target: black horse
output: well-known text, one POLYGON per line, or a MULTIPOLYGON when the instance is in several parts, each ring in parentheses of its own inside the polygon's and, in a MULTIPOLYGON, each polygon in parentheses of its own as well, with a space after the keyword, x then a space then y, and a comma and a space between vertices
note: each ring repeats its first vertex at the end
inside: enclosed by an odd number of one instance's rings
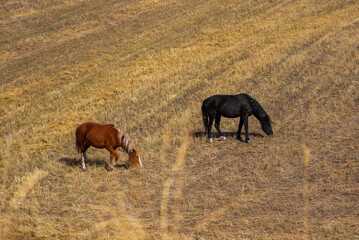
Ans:
POLYGON ((236 135, 238 139, 242 140, 240 135, 243 123, 245 127, 245 142, 250 143, 248 131, 248 117, 253 114, 260 122, 263 130, 267 135, 272 135, 273 133, 271 125, 271 120, 270 118, 258 102, 247 94, 239 94, 237 95, 214 95, 204 100, 202 104, 202 114, 203 122, 205 127, 205 131, 208 131, 208 137, 210 142, 212 142, 211 132, 213 121, 215 119, 215 127, 222 139, 226 139, 220 129, 220 120, 222 116, 229 118, 233 118, 240 117, 239 127, 236 135))

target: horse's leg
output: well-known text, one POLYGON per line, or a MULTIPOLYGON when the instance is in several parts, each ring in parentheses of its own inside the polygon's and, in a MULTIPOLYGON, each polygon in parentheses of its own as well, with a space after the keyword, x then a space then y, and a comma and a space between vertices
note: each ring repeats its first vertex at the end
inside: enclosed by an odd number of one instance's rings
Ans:
POLYGON ((90 146, 91 145, 84 144, 82 151, 82 166, 83 170, 86 170, 85 160, 86 162, 87 160, 86 152, 87 150, 90 146))
POLYGON ((115 164, 113 160, 114 156, 115 157, 113 153, 110 152, 110 155, 109 166, 114 166, 115 164))
POLYGON ((220 129, 220 125, 221 115, 217 114, 219 115, 216 115, 215 120, 215 127, 217 130, 220 136, 223 140, 226 140, 226 138, 223 133, 222 133, 220 129))
POLYGON ((243 119, 241 116, 240 119, 238 129, 236 136, 239 140, 242 140, 241 135, 240 136, 243 125, 243 119))
POLYGON ((82 166, 83 170, 86 170, 85 159, 85 152, 83 152, 82 155, 82 166))
POLYGON ((113 170, 114 166, 115 166, 117 161, 118 161, 119 157, 119 156, 116 152, 114 148, 111 146, 106 146, 106 148, 109 152, 110 150, 111 155, 110 156, 110 160, 108 164, 109 170, 113 170), (115 158, 115 162, 113 164, 112 160, 112 156, 111 158, 112 154, 115 158))
POLYGON ((214 119, 214 117, 210 115, 209 116, 208 132, 208 137, 211 144, 213 141, 213 139, 211 135, 211 131, 214 119))
POLYGON ((246 136, 245 142, 247 143, 251 143, 250 138, 249 140, 248 125, 248 114, 246 114, 243 116, 243 120, 245 129, 245 138, 246 136))

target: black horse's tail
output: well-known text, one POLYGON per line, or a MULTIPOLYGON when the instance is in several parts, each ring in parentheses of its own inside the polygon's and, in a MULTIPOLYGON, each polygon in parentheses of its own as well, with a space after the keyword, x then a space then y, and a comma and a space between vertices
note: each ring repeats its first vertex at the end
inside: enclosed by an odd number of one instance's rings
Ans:
POLYGON ((208 116, 203 102, 201 109, 202 111, 202 118, 205 129, 205 132, 208 131, 208 123, 209 125, 208 120, 208 116))

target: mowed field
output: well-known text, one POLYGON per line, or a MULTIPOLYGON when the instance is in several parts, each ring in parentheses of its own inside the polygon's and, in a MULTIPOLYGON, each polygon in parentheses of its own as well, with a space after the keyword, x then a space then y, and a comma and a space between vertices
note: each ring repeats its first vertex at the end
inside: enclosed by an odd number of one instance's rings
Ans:
POLYGON ((325 0, 257 1, 183 0, 116 0, 97 1, 83 0, 47 0, 27 1, 4 0, 0 7, 0 225, 0 239, 359 239, 359 2, 348 0, 331 1, 325 0), (213 94, 233 94, 247 93, 257 100, 271 117, 274 136, 265 136, 255 116, 249 118, 250 145, 235 139, 239 119, 222 119, 221 126, 227 137, 227 141, 219 141, 218 134, 211 145, 205 137, 200 108, 202 101, 213 94), (105 150, 89 148, 87 170, 83 172, 75 144, 75 129, 81 122, 115 123, 133 138, 140 153, 144 167, 140 170, 122 167, 129 157, 119 148, 120 165, 111 172, 104 169, 110 154, 105 150))

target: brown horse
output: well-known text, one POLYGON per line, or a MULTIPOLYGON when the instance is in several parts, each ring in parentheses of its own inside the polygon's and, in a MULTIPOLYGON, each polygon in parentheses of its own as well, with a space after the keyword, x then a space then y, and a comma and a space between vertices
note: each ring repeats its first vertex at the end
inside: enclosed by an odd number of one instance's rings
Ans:
POLYGON ((85 159, 87 160, 86 154, 86 150, 91 146, 98 148, 106 148, 110 153, 110 160, 108 164, 109 170, 112 170, 119 158, 119 156, 116 152, 116 148, 121 147, 128 153, 129 157, 129 162, 138 167, 142 169, 142 164, 141 159, 133 142, 126 133, 125 133, 118 127, 112 124, 103 125, 101 124, 91 122, 87 122, 78 126, 76 130, 76 143, 77 151, 82 154, 82 161, 83 169, 86 170, 85 159), (115 157, 115 161, 113 161, 113 157, 115 157))

